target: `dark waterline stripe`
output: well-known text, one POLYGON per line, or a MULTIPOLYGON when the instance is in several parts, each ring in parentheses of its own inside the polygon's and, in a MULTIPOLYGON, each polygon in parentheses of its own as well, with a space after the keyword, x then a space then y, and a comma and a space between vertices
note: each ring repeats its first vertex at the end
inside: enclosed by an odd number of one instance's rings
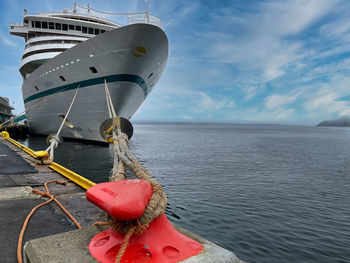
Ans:
POLYGON ((61 86, 37 93, 24 99, 24 103, 30 102, 30 101, 50 95, 62 92, 71 90, 76 89, 79 84, 80 88, 87 87, 104 83, 104 79, 106 79, 107 83, 112 82, 124 81, 134 83, 138 85, 142 90, 145 96, 147 95, 147 86, 144 80, 140 76, 128 74, 118 74, 116 75, 112 75, 101 77, 90 79, 61 86))

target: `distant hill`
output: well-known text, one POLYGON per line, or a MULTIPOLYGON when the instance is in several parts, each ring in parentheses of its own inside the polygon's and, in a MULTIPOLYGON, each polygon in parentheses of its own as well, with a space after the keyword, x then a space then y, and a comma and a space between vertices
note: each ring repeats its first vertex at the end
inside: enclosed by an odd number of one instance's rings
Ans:
POLYGON ((323 121, 317 125, 315 126, 320 127, 350 127, 350 117, 345 116, 347 117, 343 117, 337 120, 331 120, 323 121))

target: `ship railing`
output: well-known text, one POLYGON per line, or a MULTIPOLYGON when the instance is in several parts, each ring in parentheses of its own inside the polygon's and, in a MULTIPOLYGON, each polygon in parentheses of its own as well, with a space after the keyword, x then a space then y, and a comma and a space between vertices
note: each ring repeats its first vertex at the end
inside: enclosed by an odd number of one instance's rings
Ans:
POLYGON ((162 26, 161 18, 160 20, 158 17, 151 15, 150 14, 146 12, 147 13, 140 13, 142 14, 137 13, 133 14, 128 14, 128 24, 132 24, 141 23, 151 24, 159 27, 163 27, 162 26))
POLYGON ((13 29, 16 27, 23 27, 29 25, 26 23, 10 23, 10 28, 13 29))

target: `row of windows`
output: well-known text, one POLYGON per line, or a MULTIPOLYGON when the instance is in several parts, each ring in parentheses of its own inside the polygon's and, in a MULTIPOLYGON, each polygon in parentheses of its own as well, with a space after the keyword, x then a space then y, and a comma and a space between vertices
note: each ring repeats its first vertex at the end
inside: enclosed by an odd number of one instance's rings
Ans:
MULTIPOLYGON (((97 69, 94 67, 89 67, 89 70, 94 74, 98 73, 97 69)), ((65 76, 60 75, 59 78, 62 79, 60 80, 64 82, 67 80, 63 77, 65 76)), ((36 85, 34 88, 38 91, 39 91, 39 89, 36 85)), ((45 73, 40 76, 42 76, 48 74, 48 72, 45 73)), ((80 61, 78 58, 77 61, 80 61)), ((59 69, 59 67, 56 68, 59 69)), ((55 71, 55 69, 52 70, 55 71)), ((49 71, 50 73, 52 72, 50 71, 49 71)), ((61 67, 63 67, 62 65, 61 67)))
POLYGON ((88 27, 77 25, 66 24, 50 22, 40 21, 31 21, 33 29, 34 28, 53 29, 57 30, 70 31, 79 31, 85 34, 91 34, 98 35, 103 33, 107 31, 106 30, 95 28, 88 27))

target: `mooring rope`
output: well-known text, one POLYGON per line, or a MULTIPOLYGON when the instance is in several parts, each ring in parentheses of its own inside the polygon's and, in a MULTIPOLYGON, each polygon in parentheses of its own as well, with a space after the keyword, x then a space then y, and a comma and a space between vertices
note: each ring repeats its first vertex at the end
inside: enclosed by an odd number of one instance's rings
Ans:
MULTIPOLYGON (((21 112, 15 116, 15 119, 23 115, 28 113, 31 110, 37 106, 44 102, 49 98, 51 97, 49 96, 47 96, 45 97, 39 101, 35 103, 29 107, 25 110, 21 112)), ((4 125, 10 122, 12 120, 10 119, 5 122, 1 124, 4 125)), ((60 89, 58 92, 62 91, 64 89, 60 89)))
POLYGON ((65 122, 68 116, 75 101, 80 85, 78 85, 73 98, 65 116, 56 134, 50 137, 49 138, 50 145, 49 146, 46 150, 49 154, 49 162, 52 162, 54 158, 54 148, 55 150, 58 146, 60 142, 59 136, 65 122))
POLYGON ((129 240, 133 234, 142 234, 147 228, 152 220, 163 214, 164 214, 167 203, 167 198, 160 184, 153 179, 151 173, 145 168, 141 164, 133 155, 129 149, 129 140, 128 135, 121 131, 120 120, 116 115, 108 87, 107 81, 105 79, 105 90, 107 101, 107 106, 109 110, 109 115, 113 120, 113 140, 114 160, 112 174, 109 179, 112 181, 124 180, 126 177, 126 173, 125 169, 126 167, 139 179, 145 180, 151 184, 152 188, 152 195, 147 205, 143 214, 138 219, 130 221, 122 221, 108 216, 109 223, 118 234, 125 234, 123 243, 124 249, 119 249, 115 262, 119 263, 125 251, 129 240))

